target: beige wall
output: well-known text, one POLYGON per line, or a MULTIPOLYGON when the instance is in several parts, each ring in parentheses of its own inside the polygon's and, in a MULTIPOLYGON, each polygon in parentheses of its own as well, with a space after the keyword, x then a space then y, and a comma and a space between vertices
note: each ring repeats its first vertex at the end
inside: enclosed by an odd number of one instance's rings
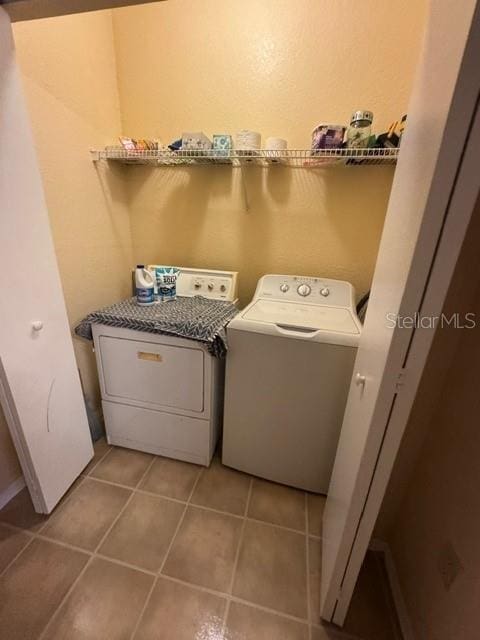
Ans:
POLYGON ((0 494, 5 490, 17 479, 22 476, 22 474, 18 460, 1 407, 0 408, 0 494))
MULTIPOLYGON (((120 109, 117 87, 111 11, 100 12, 14 24, 16 47, 39 160, 68 314, 72 327, 88 312, 126 296, 129 292, 129 270, 132 264, 130 227, 122 174, 119 168, 95 167, 89 157, 89 149, 106 145, 120 134, 120 109)), ((75 338, 75 349, 87 393, 95 403, 98 398, 98 386, 95 366, 90 345, 75 338)))
MULTIPOLYGON (((134 261, 152 261, 240 270, 241 299, 246 303, 259 276, 267 272, 318 274, 352 280, 360 296, 370 285, 393 173, 391 168, 375 167, 327 169, 319 171, 249 168, 243 174, 228 167, 160 170, 138 167, 94 166, 87 150, 114 142, 120 133, 173 140, 185 129, 203 129, 209 134, 251 127, 266 135, 285 135, 291 147, 308 147, 311 128, 320 121, 345 122, 354 107, 373 109, 378 130, 405 111, 425 18, 425 3, 396 3, 394 15, 382 0, 369 0, 361 6, 334 0, 271 0, 238 2, 233 0, 176 1, 14 24, 14 33, 40 164, 69 318, 72 326, 86 313, 129 294, 129 271, 134 261)), ((75 348, 87 394, 98 403, 96 370, 89 345, 75 339, 75 348)))
MULTIPOLYGON (((417 638, 427 638, 431 640, 470 640, 478 636, 478 603, 480 596, 480 521, 478 505, 478 488, 480 484, 480 432, 479 428, 480 398, 478 391, 480 387, 480 329, 465 332, 442 392, 442 399, 432 419, 428 435, 410 480, 404 500, 393 523, 389 539, 407 606, 417 638), (450 589, 446 590, 439 574, 439 559, 449 542, 453 546, 464 568, 450 589)), ((480 318, 480 290, 475 309, 480 318)))
MULTIPOLYGON (((290 148, 309 148, 311 129, 319 122, 346 122, 354 108, 369 108, 374 111, 376 128, 381 130, 406 110, 425 17, 426 3, 397 2, 394 9, 382 0, 368 0, 362 4, 327 0, 245 0, 180 0, 114 10, 113 17, 123 129, 124 135, 158 137, 167 144, 186 130, 204 130, 208 135, 248 128, 260 131, 264 138, 273 135, 287 137, 290 148)), ((240 295, 246 303, 259 276, 266 272, 295 273, 351 279, 360 296, 370 285, 393 173, 386 167, 328 169, 317 171, 248 168, 244 173, 249 210, 245 206, 245 195, 240 172, 227 167, 156 170, 130 167, 127 177, 134 256, 137 261, 153 261, 240 270, 240 295)))
MULTIPOLYGON (((179 0, 162 3, 14 24, 14 37, 37 149, 69 319, 72 327, 88 312, 130 294, 130 266, 140 260, 239 270, 242 302, 249 300, 258 277, 267 272, 319 274, 353 281, 359 297, 370 285, 393 174, 392 168, 376 167, 326 169, 320 171, 248 168, 243 174, 228 167, 156 170, 139 167, 94 166, 87 151, 114 142, 120 134, 159 137, 168 143, 186 129, 233 133, 243 127, 258 129, 264 135, 286 136, 291 147, 309 147, 311 128, 320 121, 345 122, 355 107, 373 109, 377 131, 405 112, 425 18, 426 3, 397 2, 394 13, 383 0, 367 0, 361 5, 333 0, 246 0, 179 0)), ((89 343, 73 340, 85 390, 95 405, 99 399, 96 369, 89 343)))

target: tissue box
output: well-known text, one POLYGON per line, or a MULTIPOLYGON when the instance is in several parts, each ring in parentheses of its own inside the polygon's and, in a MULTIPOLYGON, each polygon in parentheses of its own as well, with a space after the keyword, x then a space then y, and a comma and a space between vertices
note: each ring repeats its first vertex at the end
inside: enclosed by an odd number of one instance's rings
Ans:
POLYGON ((210 139, 202 132, 184 132, 182 135, 182 150, 186 150, 197 151, 207 150, 212 148, 212 143, 210 139))
POLYGON ((232 138, 230 135, 222 134, 213 134, 213 144, 214 154, 218 156, 227 156, 230 154, 232 147, 232 138))

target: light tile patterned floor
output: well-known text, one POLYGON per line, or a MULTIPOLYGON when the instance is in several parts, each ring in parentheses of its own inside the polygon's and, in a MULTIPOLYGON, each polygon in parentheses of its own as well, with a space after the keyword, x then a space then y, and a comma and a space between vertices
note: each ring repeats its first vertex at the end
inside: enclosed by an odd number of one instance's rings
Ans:
MULTIPOLYGON (((357 637, 320 624, 318 616, 321 551, 321 520, 324 498, 257 479, 222 466, 217 457, 208 469, 139 452, 109 447, 102 441, 95 445, 95 457, 83 475, 49 518, 35 514, 25 489, 0 512, 0 631, 7 640, 277 640, 328 640, 357 637)), ((384 640, 380 634, 367 640, 384 640)))

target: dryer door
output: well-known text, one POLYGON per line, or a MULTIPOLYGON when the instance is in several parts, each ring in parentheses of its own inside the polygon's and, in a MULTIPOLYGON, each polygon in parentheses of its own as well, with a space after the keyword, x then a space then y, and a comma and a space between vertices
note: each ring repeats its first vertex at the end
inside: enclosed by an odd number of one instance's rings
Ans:
POLYGON ((168 338, 163 342, 155 342, 132 340, 102 335, 98 341, 103 372, 104 385, 106 399, 142 402, 161 407, 167 407, 189 411, 202 412, 204 407, 204 352, 201 347, 195 346, 189 347, 169 345, 168 338))

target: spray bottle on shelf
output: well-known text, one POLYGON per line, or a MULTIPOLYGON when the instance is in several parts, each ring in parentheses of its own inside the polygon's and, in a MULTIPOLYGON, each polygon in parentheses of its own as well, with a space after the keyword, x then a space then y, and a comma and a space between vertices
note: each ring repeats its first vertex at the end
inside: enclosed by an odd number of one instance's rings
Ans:
POLYGON ((146 270, 144 265, 137 265, 135 273, 135 281, 137 304, 141 306, 146 306, 154 304, 154 279, 150 271, 146 270))

